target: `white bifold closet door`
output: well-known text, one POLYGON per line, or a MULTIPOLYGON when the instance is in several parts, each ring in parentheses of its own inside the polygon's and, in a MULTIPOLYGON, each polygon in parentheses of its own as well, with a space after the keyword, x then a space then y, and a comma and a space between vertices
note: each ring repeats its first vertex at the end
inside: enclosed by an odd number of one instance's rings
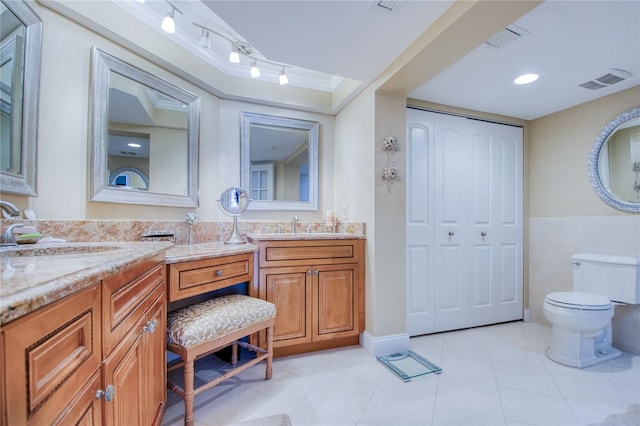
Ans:
POLYGON ((523 314, 523 128, 408 108, 407 113, 407 249, 407 323, 410 336, 521 319, 523 314))

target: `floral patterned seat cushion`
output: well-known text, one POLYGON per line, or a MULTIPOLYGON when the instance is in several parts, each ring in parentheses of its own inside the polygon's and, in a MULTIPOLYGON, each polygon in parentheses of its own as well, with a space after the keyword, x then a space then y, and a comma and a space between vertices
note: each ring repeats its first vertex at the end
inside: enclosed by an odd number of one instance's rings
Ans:
POLYGON ((260 299, 242 295, 229 295, 194 304, 169 313, 167 327, 167 342, 187 348, 196 345, 211 339, 220 337, 253 324, 275 317, 276 313, 276 305, 260 299))

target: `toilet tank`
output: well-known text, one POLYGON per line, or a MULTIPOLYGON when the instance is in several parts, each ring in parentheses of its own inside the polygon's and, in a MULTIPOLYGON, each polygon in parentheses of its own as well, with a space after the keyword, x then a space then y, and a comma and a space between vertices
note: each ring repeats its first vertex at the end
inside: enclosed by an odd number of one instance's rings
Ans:
POLYGON ((573 290, 604 296, 613 301, 634 304, 640 304, 640 257, 619 256, 600 254, 577 254, 572 256, 573 270, 573 290))

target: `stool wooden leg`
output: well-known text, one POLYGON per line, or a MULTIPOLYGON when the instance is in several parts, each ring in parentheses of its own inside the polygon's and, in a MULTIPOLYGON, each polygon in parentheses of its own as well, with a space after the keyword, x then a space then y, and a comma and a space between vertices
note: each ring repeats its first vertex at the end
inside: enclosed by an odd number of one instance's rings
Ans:
POLYGON ((274 326, 269 326, 271 327, 267 327, 266 333, 267 343, 267 348, 268 356, 266 359, 266 379, 270 379, 272 376, 272 370, 273 348, 273 332, 274 326))
POLYGON ((238 345, 235 341, 232 345, 232 351, 231 360, 231 364, 233 365, 237 364, 238 360, 238 345))
POLYGON ((194 424, 193 406, 194 398, 194 360, 184 360, 184 395, 185 415, 184 422, 185 426, 193 426, 194 424))

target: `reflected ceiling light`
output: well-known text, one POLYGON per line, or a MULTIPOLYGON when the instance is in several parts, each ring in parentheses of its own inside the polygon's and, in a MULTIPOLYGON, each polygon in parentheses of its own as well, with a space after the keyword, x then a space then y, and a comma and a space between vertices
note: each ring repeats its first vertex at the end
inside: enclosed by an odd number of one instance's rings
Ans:
POLYGON ((288 84, 289 81, 287 76, 285 72, 285 68, 283 67, 280 74, 279 79, 279 83, 280 85, 284 85, 288 84))
POLYGON ((207 49, 211 49, 211 41, 209 37, 209 32, 207 31, 203 28, 202 31, 202 36, 200 40, 200 46, 203 48, 207 49))
POLYGON ((140 144, 136 143, 128 143, 128 146, 134 148, 140 148, 141 146, 140 144))
POLYGON ((167 33, 172 34, 175 32, 175 27, 174 14, 177 10, 180 14, 184 14, 181 10, 175 7, 172 3, 167 0, 172 9, 163 20, 161 25, 161 29, 167 33))
POLYGON ((252 63, 250 71, 251 78, 257 78, 261 76, 260 71, 258 67, 257 66, 257 62, 255 59, 252 63))
POLYGON ((518 85, 522 85, 531 83, 537 80, 539 76, 538 74, 532 73, 527 73, 529 74, 524 74, 518 77, 514 80, 514 83, 518 85))

